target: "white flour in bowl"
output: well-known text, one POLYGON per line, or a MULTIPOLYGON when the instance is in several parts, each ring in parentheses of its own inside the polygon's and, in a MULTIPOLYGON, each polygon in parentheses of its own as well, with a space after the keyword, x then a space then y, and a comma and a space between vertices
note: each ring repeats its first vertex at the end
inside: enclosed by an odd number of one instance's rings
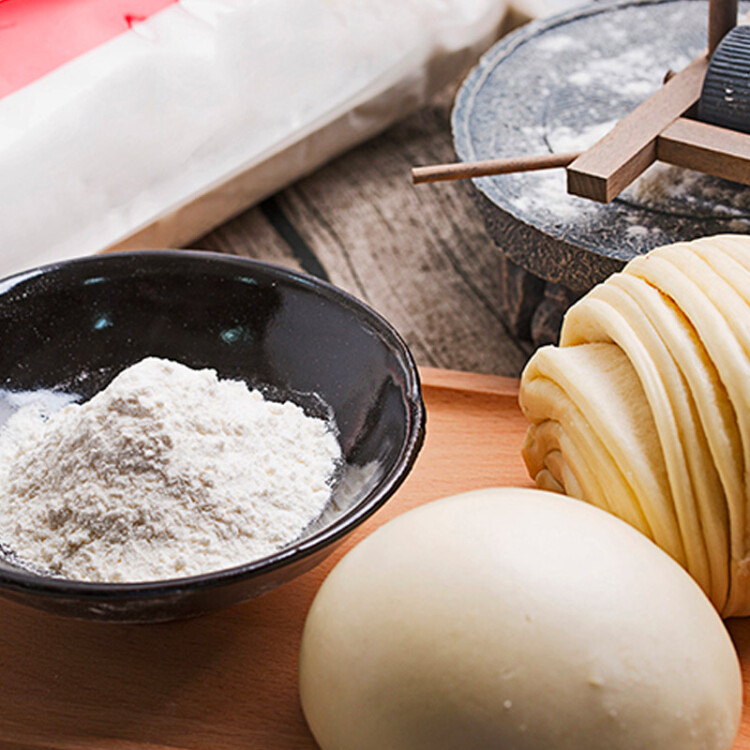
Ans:
POLYGON ((25 564, 71 579, 111 582, 159 580, 211 572, 265 556, 294 540, 323 510, 330 496, 332 476, 341 458, 340 446, 329 422, 308 416, 294 402, 271 402, 239 381, 220 381, 214 370, 195 370, 168 360, 148 358, 120 373, 109 386, 84 404, 72 404, 50 415, 36 404, 21 408, 0 431, 0 544, 25 564))

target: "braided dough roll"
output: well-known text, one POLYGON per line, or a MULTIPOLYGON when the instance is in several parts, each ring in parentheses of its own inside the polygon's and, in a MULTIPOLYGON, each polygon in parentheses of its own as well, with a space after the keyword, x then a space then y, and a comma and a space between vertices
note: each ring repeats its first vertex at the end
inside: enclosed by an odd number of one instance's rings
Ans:
POLYGON ((523 372, 520 403, 532 423, 523 451, 530 472, 539 486, 566 492, 612 512, 647 535, 687 569, 724 616, 750 614, 750 529, 748 469, 750 465, 750 238, 743 236, 717 236, 660 248, 634 260, 571 307, 564 321, 559 348, 539 349, 523 372))

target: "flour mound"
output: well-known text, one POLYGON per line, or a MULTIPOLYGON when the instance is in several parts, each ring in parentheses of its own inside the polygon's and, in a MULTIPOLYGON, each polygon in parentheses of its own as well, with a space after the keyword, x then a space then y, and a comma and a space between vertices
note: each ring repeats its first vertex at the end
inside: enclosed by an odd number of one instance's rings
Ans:
POLYGON ((342 456, 338 442, 326 421, 307 416, 297 404, 271 402, 239 381, 221 381, 214 370, 195 370, 168 360, 147 358, 120 373, 107 388, 82 405, 72 404, 50 415, 34 405, 21 408, 0 431, 0 542, 24 563, 71 579, 112 582, 159 580, 211 572, 265 556, 294 540, 323 510, 331 494, 330 480, 342 456))

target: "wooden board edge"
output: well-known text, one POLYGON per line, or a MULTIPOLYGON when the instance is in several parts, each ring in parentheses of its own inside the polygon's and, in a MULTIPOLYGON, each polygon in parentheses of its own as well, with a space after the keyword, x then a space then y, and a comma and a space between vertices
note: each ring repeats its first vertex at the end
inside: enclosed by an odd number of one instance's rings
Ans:
POLYGON ((444 389, 491 395, 517 399, 520 380, 514 378, 502 376, 429 367, 419 367, 420 378, 423 388, 444 389))

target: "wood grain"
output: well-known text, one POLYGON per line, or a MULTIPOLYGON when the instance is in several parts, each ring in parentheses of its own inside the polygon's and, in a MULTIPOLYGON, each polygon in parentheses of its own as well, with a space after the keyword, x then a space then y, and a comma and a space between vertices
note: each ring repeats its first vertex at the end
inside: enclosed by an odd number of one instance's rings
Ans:
POLYGON ((534 346, 512 329, 512 306, 523 307, 524 300, 509 300, 503 293, 509 264, 488 235, 475 203, 473 185, 454 183, 416 188, 411 184, 410 169, 413 164, 454 160, 449 121, 455 86, 444 91, 432 104, 374 140, 354 150, 196 242, 192 246, 252 257, 301 269, 328 280, 371 305, 397 328, 421 365, 505 375, 517 377, 534 346))
MULTIPOLYGON (((344 552, 393 516, 436 498, 469 489, 500 485, 531 486, 519 455, 526 424, 517 406, 517 380, 424 368, 422 374, 429 421, 426 443, 411 475, 393 499, 320 567, 263 598, 194 620, 156 625, 117 625, 66 620, 0 601, 0 747, 4 750, 312 750, 316 746, 305 725, 297 695, 296 655, 305 615, 320 583, 344 552)), ((743 661, 750 666, 750 619, 731 621, 729 625, 743 661)), ((750 716, 746 706, 743 727, 734 750, 750 750, 750 716)), ((746 670, 746 694, 750 696, 750 669, 746 670)))
POLYGON ((659 134, 677 118, 681 116, 698 101, 708 64, 708 59, 704 52, 683 70, 672 77, 655 93, 624 118, 606 135, 571 164, 567 169, 567 184, 569 193, 606 203, 611 201, 652 163, 656 160, 656 141, 659 134))
POLYGON ((736 182, 750 184, 750 135, 695 120, 680 118, 661 133, 657 141, 657 158, 662 161, 679 166, 692 169, 736 182))

